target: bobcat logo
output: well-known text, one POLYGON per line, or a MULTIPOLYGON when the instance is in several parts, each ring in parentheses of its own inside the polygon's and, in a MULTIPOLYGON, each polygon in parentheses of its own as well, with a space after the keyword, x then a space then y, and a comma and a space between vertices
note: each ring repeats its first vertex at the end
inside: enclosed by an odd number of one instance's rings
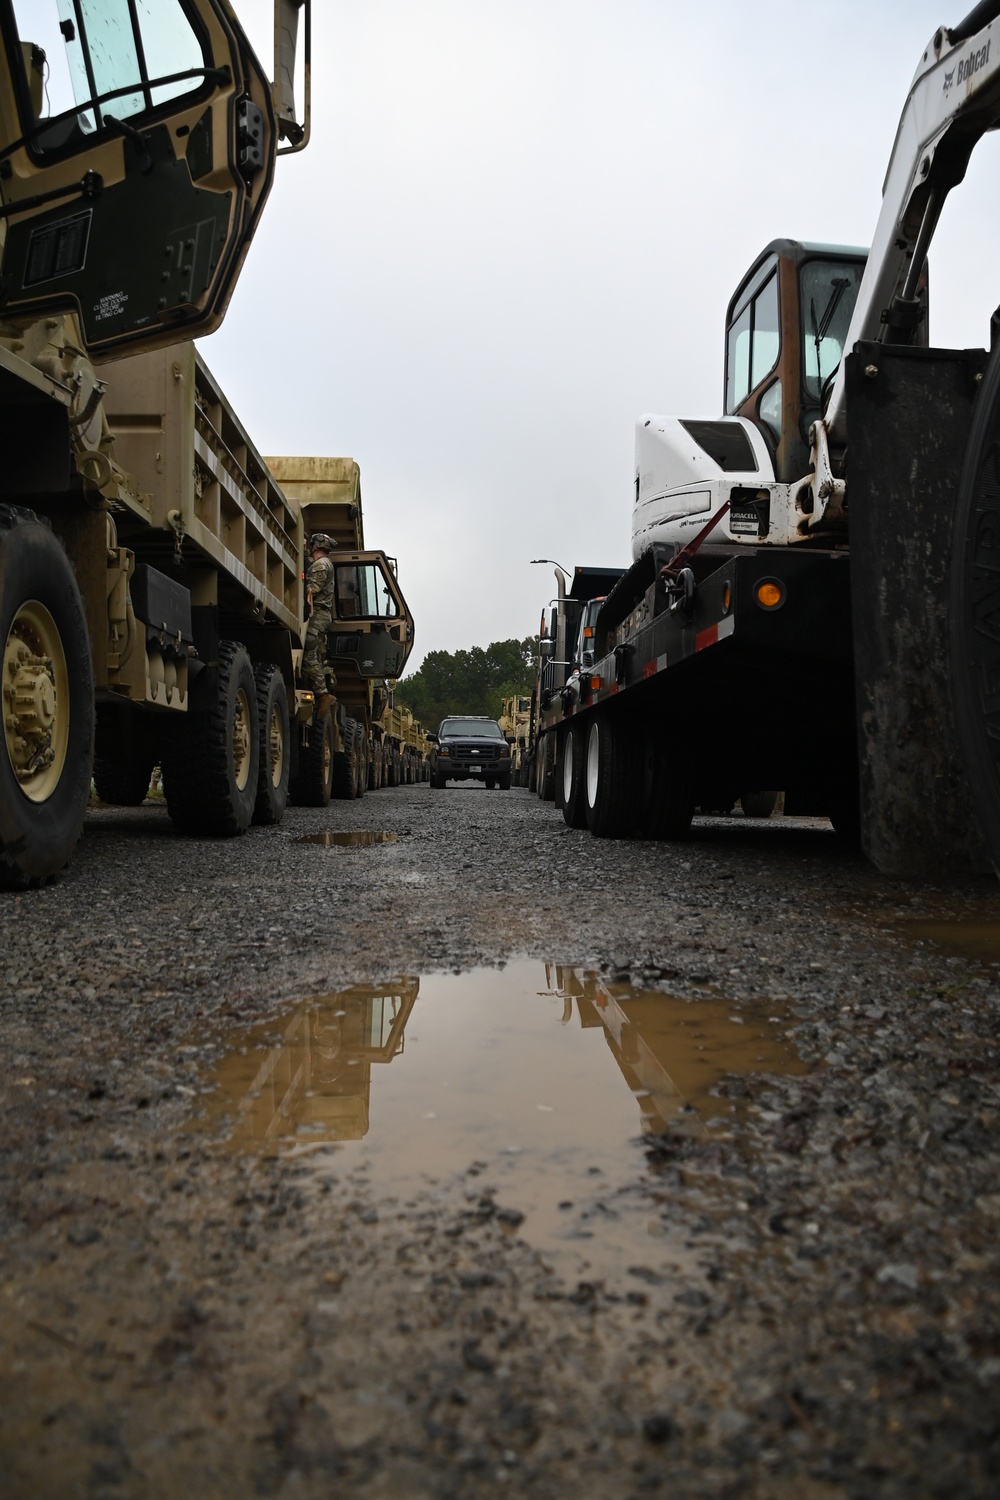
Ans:
POLYGON ((953 69, 944 74, 943 92, 947 93, 952 88, 954 81, 954 76, 955 70, 953 69))

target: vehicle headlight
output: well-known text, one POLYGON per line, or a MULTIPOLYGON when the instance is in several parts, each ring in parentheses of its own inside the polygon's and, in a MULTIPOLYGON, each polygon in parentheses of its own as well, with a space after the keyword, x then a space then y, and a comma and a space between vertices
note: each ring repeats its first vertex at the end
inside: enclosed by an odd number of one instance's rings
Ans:
POLYGON ((438 746, 438 756, 450 756, 450 751, 447 746, 438 746))

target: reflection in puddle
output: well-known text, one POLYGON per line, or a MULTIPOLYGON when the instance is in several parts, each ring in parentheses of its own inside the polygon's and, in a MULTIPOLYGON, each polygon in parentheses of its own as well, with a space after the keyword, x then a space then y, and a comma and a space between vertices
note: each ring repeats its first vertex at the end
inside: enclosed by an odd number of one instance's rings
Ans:
POLYGON ((343 847, 364 847, 396 841, 396 834, 382 831, 327 831, 320 833, 302 836, 294 840, 295 843, 343 847))
POLYGON ((256 1027, 246 1035, 242 1046, 225 1058, 215 1074, 219 1088, 212 1101, 211 1116, 229 1121, 233 1146, 297 1135, 328 1140, 359 1140, 368 1134, 372 1063, 388 1063, 403 1050, 403 1031, 417 996, 419 980, 405 979, 381 987, 355 987, 307 1002, 279 1027, 272 1023, 256 1027))
POLYGON ((669 1129, 704 1135, 741 1106, 711 1091, 727 1073, 801 1073, 804 1068, 782 1031, 787 1021, 771 1002, 767 1013, 714 998, 688 1001, 607 981, 583 968, 520 963, 502 969, 409 978, 308 999, 289 1019, 244 1032, 214 1073, 215 1090, 205 1097, 208 1128, 227 1131, 235 1147, 269 1141, 297 1155, 307 1149, 318 1176, 360 1165, 375 1192, 409 1198, 415 1189, 473 1175, 480 1191, 496 1191, 501 1203, 526 1215, 520 1232, 536 1247, 572 1261, 574 1272, 617 1274, 636 1257, 647 1234, 648 1201, 640 1205, 627 1195, 645 1165, 635 1143, 639 1133, 669 1129), (372 1063, 394 1063, 373 1073, 372 1063))
POLYGON ((907 935, 933 944, 948 953, 987 964, 1000 964, 1000 924, 994 919, 952 920, 907 920, 901 924, 907 935))

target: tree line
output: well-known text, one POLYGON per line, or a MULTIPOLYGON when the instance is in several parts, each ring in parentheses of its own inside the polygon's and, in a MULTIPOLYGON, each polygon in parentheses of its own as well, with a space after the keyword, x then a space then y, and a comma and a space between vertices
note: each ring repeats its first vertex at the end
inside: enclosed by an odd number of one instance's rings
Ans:
POLYGON ((456 714, 482 714, 498 718, 504 698, 517 694, 530 694, 535 683, 537 667, 537 638, 529 637, 520 640, 510 639, 466 650, 428 652, 419 670, 398 684, 395 690, 396 701, 409 708, 426 729, 433 730, 443 718, 456 714))

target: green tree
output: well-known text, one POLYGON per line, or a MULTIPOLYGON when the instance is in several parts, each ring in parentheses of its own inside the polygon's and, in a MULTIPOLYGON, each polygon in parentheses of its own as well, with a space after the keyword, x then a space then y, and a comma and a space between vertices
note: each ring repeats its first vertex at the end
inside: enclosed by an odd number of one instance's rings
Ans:
POLYGON ((400 683, 396 690, 397 701, 409 708, 427 729, 434 729, 442 718, 455 714, 483 714, 498 718, 504 697, 517 693, 530 693, 535 681, 537 665, 537 638, 528 637, 521 640, 511 639, 455 652, 437 651, 428 653, 417 672, 400 683))

